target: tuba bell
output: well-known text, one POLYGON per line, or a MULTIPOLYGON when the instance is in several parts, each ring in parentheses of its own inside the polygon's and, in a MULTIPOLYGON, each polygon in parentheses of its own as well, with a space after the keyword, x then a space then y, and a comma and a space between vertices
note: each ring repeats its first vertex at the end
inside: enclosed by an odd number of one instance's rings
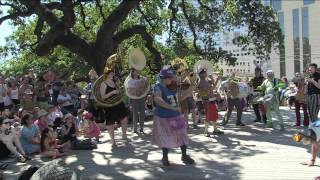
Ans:
POLYGON ((131 99, 141 99, 147 96, 148 93, 150 88, 150 84, 147 78, 139 74, 138 73, 139 79, 133 79, 131 74, 135 72, 133 71, 139 71, 143 70, 146 65, 146 59, 144 54, 141 49, 137 48, 134 48, 129 51, 128 61, 129 67, 131 71, 125 80, 124 84, 125 90, 126 95, 131 99))
POLYGON ((110 70, 113 71, 115 70, 115 66, 121 63, 121 59, 119 55, 117 54, 112 54, 107 60, 104 71, 104 74, 99 77, 95 82, 93 87, 93 91, 92 91, 94 99, 98 106, 107 107, 111 107, 115 106, 119 104, 123 101, 123 97, 124 93, 123 89, 120 84, 120 80, 118 77, 114 76, 115 80, 115 82, 117 89, 121 92, 118 94, 116 94, 106 99, 102 99, 100 92, 100 88, 102 83, 106 80, 107 76, 105 73, 110 70))

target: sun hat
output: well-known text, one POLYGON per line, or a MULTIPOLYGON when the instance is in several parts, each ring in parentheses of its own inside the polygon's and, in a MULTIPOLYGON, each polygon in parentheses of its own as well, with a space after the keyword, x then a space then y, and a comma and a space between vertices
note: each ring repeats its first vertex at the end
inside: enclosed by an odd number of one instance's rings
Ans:
POLYGON ((159 75, 161 79, 163 79, 173 77, 175 76, 175 71, 170 67, 172 66, 166 65, 161 69, 161 70, 159 75))
POLYGON ((43 109, 41 109, 38 113, 38 118, 42 117, 43 116, 47 116, 48 114, 48 112, 43 109))

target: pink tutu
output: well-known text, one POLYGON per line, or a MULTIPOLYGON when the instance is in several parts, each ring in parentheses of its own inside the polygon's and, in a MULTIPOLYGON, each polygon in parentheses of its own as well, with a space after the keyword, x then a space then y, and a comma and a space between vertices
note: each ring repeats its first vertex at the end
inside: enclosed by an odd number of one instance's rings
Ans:
POLYGON ((183 145, 187 145, 189 141, 188 142, 187 131, 187 125, 185 120, 183 116, 179 116, 172 118, 161 118, 157 116, 154 116, 153 129, 153 142, 157 145, 162 148, 175 148, 179 147, 183 145))

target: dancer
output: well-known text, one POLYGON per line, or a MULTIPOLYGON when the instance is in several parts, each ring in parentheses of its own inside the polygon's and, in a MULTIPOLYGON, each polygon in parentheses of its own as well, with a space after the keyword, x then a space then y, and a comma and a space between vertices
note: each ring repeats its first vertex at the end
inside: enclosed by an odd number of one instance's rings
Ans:
POLYGON ((160 73, 161 83, 156 84, 154 96, 155 104, 155 113, 153 127, 153 139, 154 143, 158 145, 162 149, 163 155, 162 162, 164 166, 169 166, 168 154, 169 148, 175 148, 180 147, 182 154, 181 160, 186 164, 194 164, 194 160, 189 156, 187 154, 187 148, 188 142, 186 121, 180 111, 177 100, 177 93, 176 91, 177 87, 175 78, 176 78, 175 74, 169 65, 164 66, 160 73), (176 86, 173 89, 172 86, 176 86))
MULTIPOLYGON (((265 123, 266 125, 267 119, 265 109, 263 103, 259 102, 253 104, 253 108, 256 116, 256 120, 253 122, 261 122, 261 117, 260 112, 261 110, 263 123, 265 123), (260 111, 258 110, 260 109, 260 111)), ((256 88, 261 85, 263 82, 265 78, 263 76, 261 72, 261 68, 260 67, 256 67, 255 70, 255 77, 251 80, 250 84, 255 92, 262 92, 256 88)))
POLYGON ((233 108, 234 107, 236 107, 237 113, 237 117, 236 126, 244 126, 246 125, 242 123, 241 119, 243 110, 243 106, 244 104, 242 99, 238 97, 239 93, 239 88, 237 80, 235 78, 235 73, 231 73, 229 79, 221 84, 220 90, 224 91, 226 96, 227 106, 227 112, 223 120, 222 125, 223 126, 227 125, 228 122, 230 118, 233 108))
POLYGON ((284 129, 283 121, 279 108, 279 97, 278 99, 279 93, 278 93, 279 88, 281 88, 285 87, 285 85, 281 80, 274 77, 274 74, 272 70, 268 70, 267 73, 267 79, 263 81, 262 85, 257 88, 265 92, 264 93, 264 104, 266 108, 267 123, 267 127, 269 128, 273 128, 272 118, 271 113, 272 109, 276 113, 278 117, 278 121, 280 126, 280 130, 283 131, 284 129))
POLYGON ((209 123, 211 123, 214 129, 213 134, 223 134, 224 132, 219 130, 217 127, 217 123, 218 115, 216 102, 210 99, 213 95, 213 90, 215 87, 218 80, 214 82, 213 78, 209 81, 207 77, 207 74, 206 69, 203 68, 198 70, 198 74, 200 78, 200 79, 197 85, 198 95, 199 93, 202 100, 202 101, 206 117, 205 124, 205 130, 204 134, 208 137, 210 137, 210 133, 208 131, 209 123))

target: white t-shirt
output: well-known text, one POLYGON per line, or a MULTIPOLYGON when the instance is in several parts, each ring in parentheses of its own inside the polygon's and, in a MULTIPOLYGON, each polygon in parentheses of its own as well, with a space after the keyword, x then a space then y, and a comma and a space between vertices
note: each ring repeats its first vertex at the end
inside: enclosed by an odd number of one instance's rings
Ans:
POLYGON ((65 95, 67 96, 64 96, 60 94, 59 93, 57 100, 59 102, 64 102, 63 105, 63 106, 67 106, 72 105, 71 101, 72 99, 70 95, 68 94, 65 95))
POLYGON ((54 111, 50 113, 49 112, 48 119, 48 125, 53 125, 53 121, 54 122, 56 118, 61 117, 59 118, 63 118, 63 113, 59 110, 55 110, 57 111, 54 111))
POLYGON ((10 96, 11 99, 20 99, 18 97, 18 93, 19 93, 18 89, 12 90, 14 89, 11 89, 10 96))

